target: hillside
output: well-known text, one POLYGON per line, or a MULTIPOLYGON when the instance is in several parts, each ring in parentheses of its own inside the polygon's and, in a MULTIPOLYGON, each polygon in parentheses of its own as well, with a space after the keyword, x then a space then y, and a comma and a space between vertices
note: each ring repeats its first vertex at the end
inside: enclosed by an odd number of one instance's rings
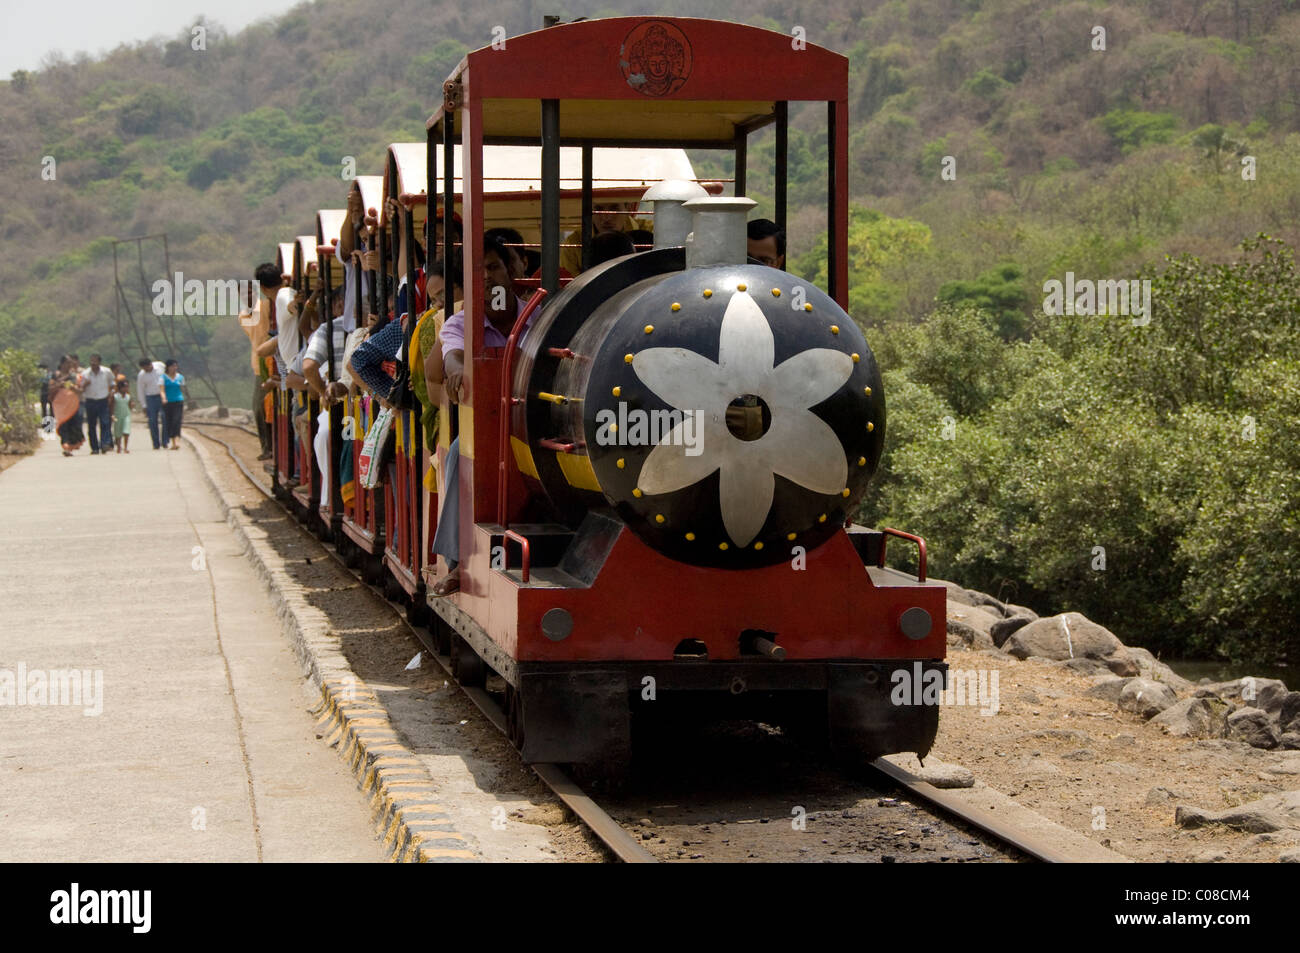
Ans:
MULTIPOLYGON (((1049 612, 1077 609, 1135 643, 1182 654, 1283 661, 1300 655, 1300 521, 1300 279, 1293 260, 1300 233, 1300 2, 1207 3, 1202 0, 1068 0, 1045 9, 1034 0, 901 0, 827 4, 664 0, 655 12, 744 20, 833 48, 851 57, 850 302, 885 370, 889 410, 887 452, 860 517, 922 533, 931 541, 931 571, 1049 612), (1151 303, 1143 321, 1073 312, 1045 314, 1045 282, 1075 281, 1146 280, 1151 303)), ((134 361, 139 330, 114 320, 113 239, 167 232, 172 269, 207 277, 244 277, 285 238, 311 229, 316 209, 341 205, 348 156, 361 174, 378 172, 386 143, 420 138, 445 76, 467 49, 486 45, 499 24, 509 36, 539 27, 544 12, 574 16, 646 11, 581 2, 513 7, 508 16, 484 7, 388 0, 359 5, 325 0, 230 36, 208 22, 205 50, 191 49, 191 33, 120 48, 98 60, 56 61, 0 84, 0 236, 0 348, 18 346, 50 358, 67 349, 134 361), (57 163, 55 179, 42 178, 45 156, 57 163)), ((790 269, 812 280, 824 271, 823 111, 791 107, 790 269)), ((209 362, 225 400, 238 406, 247 394, 247 343, 232 319, 149 327, 152 347, 177 353, 188 371, 209 362)), ((750 145, 752 195, 769 210, 771 133, 750 145)), ((694 155, 701 174, 729 174, 726 155, 694 155)), ((151 244, 133 272, 162 276, 158 246, 151 244)), ((120 247, 128 276, 136 249, 120 247)))
MULTIPOLYGON (((855 229, 855 312, 868 321, 899 312, 922 317, 945 282, 973 279, 1006 262, 1016 263, 1028 289, 1062 266, 1125 272, 1166 252, 1193 251, 1219 259, 1242 238, 1261 229, 1294 242, 1300 232, 1300 151, 1295 87, 1300 11, 1291 3, 1212 5, 1196 2, 1062 3, 1043 13, 1038 3, 943 0, 817 4, 665 2, 661 12, 739 19, 787 32, 802 25, 809 37, 852 58, 852 187, 855 200, 884 214, 883 226, 855 229), (1241 184, 1234 153, 1247 150, 1258 156, 1258 181, 1241 184), (956 181, 938 180, 944 155, 956 160, 956 181), (1093 26, 1106 29, 1106 50, 1094 50, 1093 26)), ((486 7, 380 0, 366 5, 316 2, 232 36, 206 22, 206 49, 191 50, 191 33, 118 48, 100 60, 56 61, 0 84, 0 199, 3 203, 0 338, 50 356, 68 348, 137 351, 129 327, 114 327, 110 238, 167 232, 173 268, 204 275, 244 275, 252 263, 272 256, 276 240, 309 229, 316 208, 340 204, 343 159, 353 155, 361 172, 377 171, 387 142, 419 138, 442 79, 466 49, 486 44, 497 22, 515 34, 538 26, 544 6, 523 4, 505 17, 486 7), (55 181, 40 177, 46 155, 57 161, 55 181)), ((819 112, 795 110, 791 146, 792 258, 809 248, 822 221, 820 155, 819 112)), ((228 327, 199 319, 195 327, 220 378, 239 378, 241 336, 228 327)), ((631 12, 634 6, 570 2, 565 16, 631 12)), ((725 158, 701 155, 700 167, 726 172, 725 158)), ((150 276, 162 273, 161 257, 143 263, 150 276)), ((173 340, 192 340, 183 326, 173 340)), ((815 254, 802 267, 815 274, 815 254)))

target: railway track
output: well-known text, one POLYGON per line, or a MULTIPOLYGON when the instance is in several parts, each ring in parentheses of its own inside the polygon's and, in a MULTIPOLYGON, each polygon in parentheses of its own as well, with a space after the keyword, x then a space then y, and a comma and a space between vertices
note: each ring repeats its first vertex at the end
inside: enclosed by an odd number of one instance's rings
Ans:
MULTIPOLYGON (((530 766, 539 779, 554 793, 618 860, 629 863, 655 863, 657 859, 643 848, 631 834, 611 817, 557 765, 539 764, 530 766)), ((325 544, 325 549, 336 563, 354 576, 394 610, 429 654, 437 661, 450 679, 454 680, 450 658, 440 653, 429 633, 421 627, 411 626, 407 620, 405 608, 390 600, 381 587, 367 582, 347 565, 333 547, 325 544)), ((250 483, 269 499, 275 499, 270 485, 253 473, 228 441, 204 430, 208 427, 235 429, 256 437, 257 433, 239 425, 203 421, 192 423, 193 428, 206 439, 221 446, 250 483)), ((482 688, 460 685, 461 690, 503 735, 507 732, 506 714, 488 692, 482 688)))
MULTIPOLYGON (((906 793, 908 800, 925 804, 931 813, 940 814, 981 833, 1025 858, 1048 863, 1070 862, 1080 860, 1049 839, 1021 829, 990 811, 964 802, 946 790, 938 789, 885 760, 879 758, 870 766, 878 774, 882 786, 906 793)), ((657 862, 657 858, 642 846, 639 839, 602 807, 556 764, 530 765, 535 774, 599 840, 614 858, 629 863, 657 862)), ((329 556, 393 609, 424 648, 454 681, 451 659, 439 651, 431 634, 423 627, 410 625, 405 608, 388 598, 382 587, 365 581, 358 572, 350 568, 332 546, 324 546, 329 556)), ((247 480, 264 496, 275 499, 269 484, 250 469, 233 445, 208 429, 233 429, 256 437, 256 432, 237 424, 203 421, 192 423, 193 428, 207 440, 222 447, 247 480)), ((462 691, 503 735, 507 733, 506 713, 489 692, 480 687, 459 685, 462 691)))

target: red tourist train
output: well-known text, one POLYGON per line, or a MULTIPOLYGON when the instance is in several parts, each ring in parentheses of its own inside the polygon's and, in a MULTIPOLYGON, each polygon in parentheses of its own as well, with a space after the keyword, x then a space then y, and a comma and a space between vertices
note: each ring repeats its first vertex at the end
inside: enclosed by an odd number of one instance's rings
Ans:
MULTIPOLYGON (((847 59, 759 28, 700 19, 619 17, 554 25, 468 54, 438 92, 425 143, 390 145, 382 177, 361 177, 350 186, 366 216, 343 246, 376 252, 377 265, 346 285, 357 310, 397 321, 398 286, 418 287, 418 258, 464 289, 464 377, 460 403, 440 389, 435 446, 426 446, 420 403, 394 389, 393 446, 376 489, 360 487, 361 443, 376 419, 375 400, 350 396, 331 407, 330 461, 347 447, 351 465, 328 465, 327 487, 307 445, 291 458, 290 399, 276 400, 276 482, 303 518, 399 600, 450 656, 459 681, 503 690, 512 739, 529 762, 560 762, 618 775, 631 752, 633 725, 680 701, 726 715, 824 724, 831 745, 854 760, 899 751, 928 752, 937 730, 937 708, 891 701, 898 672, 945 670, 945 589, 925 580, 925 542, 910 534, 855 525, 851 517, 880 459, 886 420, 880 371, 847 308, 847 59), (821 104, 827 136, 827 287, 822 287, 746 257, 747 149, 752 133, 773 126, 775 222, 786 227, 787 131, 791 103, 821 104), (654 215, 653 242, 593 265, 592 242, 610 202, 642 203, 635 215, 654 215), (537 270, 508 282, 518 307, 503 320, 502 285, 487 281, 485 231, 503 226, 519 233, 518 258, 540 253, 537 270), (735 168, 731 195, 695 175, 686 150, 725 150, 735 168), (440 596, 454 570, 432 546, 439 522, 453 520, 459 590, 440 596), (919 549, 917 576, 886 567, 886 543, 891 536, 919 549)), ((341 221, 322 211, 315 236, 295 245, 293 287, 307 291, 321 280, 325 308, 343 276, 333 253, 341 221)), ((404 327, 399 364, 412 367, 413 318, 404 327)), ((337 381, 343 362, 331 343, 327 380, 337 381)), ((312 427, 320 408, 299 396, 312 427)))

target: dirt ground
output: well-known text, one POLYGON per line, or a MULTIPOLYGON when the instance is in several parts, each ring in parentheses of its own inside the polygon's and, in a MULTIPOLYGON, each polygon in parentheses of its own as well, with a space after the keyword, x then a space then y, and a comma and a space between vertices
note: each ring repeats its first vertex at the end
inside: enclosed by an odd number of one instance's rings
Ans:
POLYGON ((934 756, 969 768, 980 781, 1019 800, 1033 810, 1134 860, 1151 862, 1209 860, 1274 862, 1280 853, 1300 841, 1300 833, 1251 835, 1223 829, 1184 830, 1174 826, 1175 808, 1182 803, 1217 812, 1267 794, 1300 788, 1300 751, 1265 751, 1227 740, 1181 740, 1104 700, 1083 696, 1093 681, 1038 659, 1017 660, 998 653, 949 649, 950 668, 997 672, 1000 698, 997 714, 983 716, 977 707, 949 706, 942 709, 934 756))
MULTIPOLYGON (((1092 680, 1037 659, 1019 661, 1001 653, 949 648, 950 667, 998 673, 998 713, 984 716, 977 707, 944 706, 933 757, 969 768, 978 780, 1019 800, 1029 808, 1132 859, 1147 862, 1213 860, 1271 862, 1300 839, 1278 834, 1254 835, 1213 828, 1185 830, 1173 826, 1175 808, 1182 803, 1216 811, 1271 793, 1300 788, 1300 752, 1267 752, 1224 740, 1180 740, 1103 700, 1082 695, 1092 680)), ((924 809, 888 798, 892 792, 847 788, 811 771, 810 765, 786 765, 796 782, 769 790, 759 778, 729 801, 718 800, 718 777, 735 775, 737 763, 721 770, 718 751, 705 749, 700 762, 716 764, 679 791, 672 780, 611 808, 619 818, 647 834, 645 846, 665 860, 979 860, 1002 859, 978 837, 940 823, 924 809), (807 831, 796 832, 790 824, 794 806, 807 809, 807 831)), ((341 568, 327 558, 301 564, 301 582, 317 588, 338 631, 351 633, 347 651, 360 677, 407 689, 427 720, 430 704, 447 705, 439 720, 456 723, 468 752, 482 767, 475 772, 481 782, 514 799, 509 819, 545 827, 556 860, 591 861, 604 857, 590 836, 519 762, 514 750, 435 669, 401 670, 420 647, 396 615, 357 583, 340 579, 341 568), (376 602, 388 615, 376 620, 376 602)), ((219 428, 213 432, 232 442, 260 476, 256 439, 237 429, 219 428)), ((320 553, 319 545, 286 523, 285 552, 320 553)), ((244 482, 243 492, 251 512, 273 516, 272 506, 244 482)), ((742 739, 741 747, 781 742, 755 737, 742 739)), ((679 762, 670 769, 674 779, 693 776, 679 762)), ((225 453, 211 443, 219 460, 225 453)))

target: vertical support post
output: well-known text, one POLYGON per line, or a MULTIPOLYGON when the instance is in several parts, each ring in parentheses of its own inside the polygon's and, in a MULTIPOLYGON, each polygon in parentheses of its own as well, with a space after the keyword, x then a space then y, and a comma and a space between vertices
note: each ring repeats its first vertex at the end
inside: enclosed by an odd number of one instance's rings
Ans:
POLYGON ((747 160, 747 140, 748 134, 747 130, 737 126, 735 134, 735 166, 733 188, 733 196, 740 197, 746 195, 747 160))
POLYGON ((848 110, 846 100, 828 101, 827 132, 828 174, 828 293, 844 310, 848 308, 847 291, 848 286, 847 265, 847 214, 848 210, 847 167, 848 110))
POLYGON ((774 217, 776 224, 782 231, 786 231, 787 209, 788 132, 788 101, 776 102, 775 157, 775 174, 774 217))
POLYGON ((581 219, 580 240, 582 245, 581 252, 581 266, 584 271, 590 267, 591 249, 591 242, 594 236, 593 223, 593 199, 592 195, 593 181, 593 147, 589 144, 584 144, 581 148, 582 176, 581 219))
POLYGON ((442 122, 443 174, 443 197, 444 211, 443 234, 444 284, 449 315, 451 306, 454 302, 454 285, 462 283, 464 279, 453 275, 453 260, 454 238, 453 231, 455 203, 455 111, 448 112, 444 107, 442 122))
POLYGON ((541 101, 541 189, 542 287, 552 294, 558 290, 560 238, 559 217, 560 116, 559 100, 549 99, 541 101))

